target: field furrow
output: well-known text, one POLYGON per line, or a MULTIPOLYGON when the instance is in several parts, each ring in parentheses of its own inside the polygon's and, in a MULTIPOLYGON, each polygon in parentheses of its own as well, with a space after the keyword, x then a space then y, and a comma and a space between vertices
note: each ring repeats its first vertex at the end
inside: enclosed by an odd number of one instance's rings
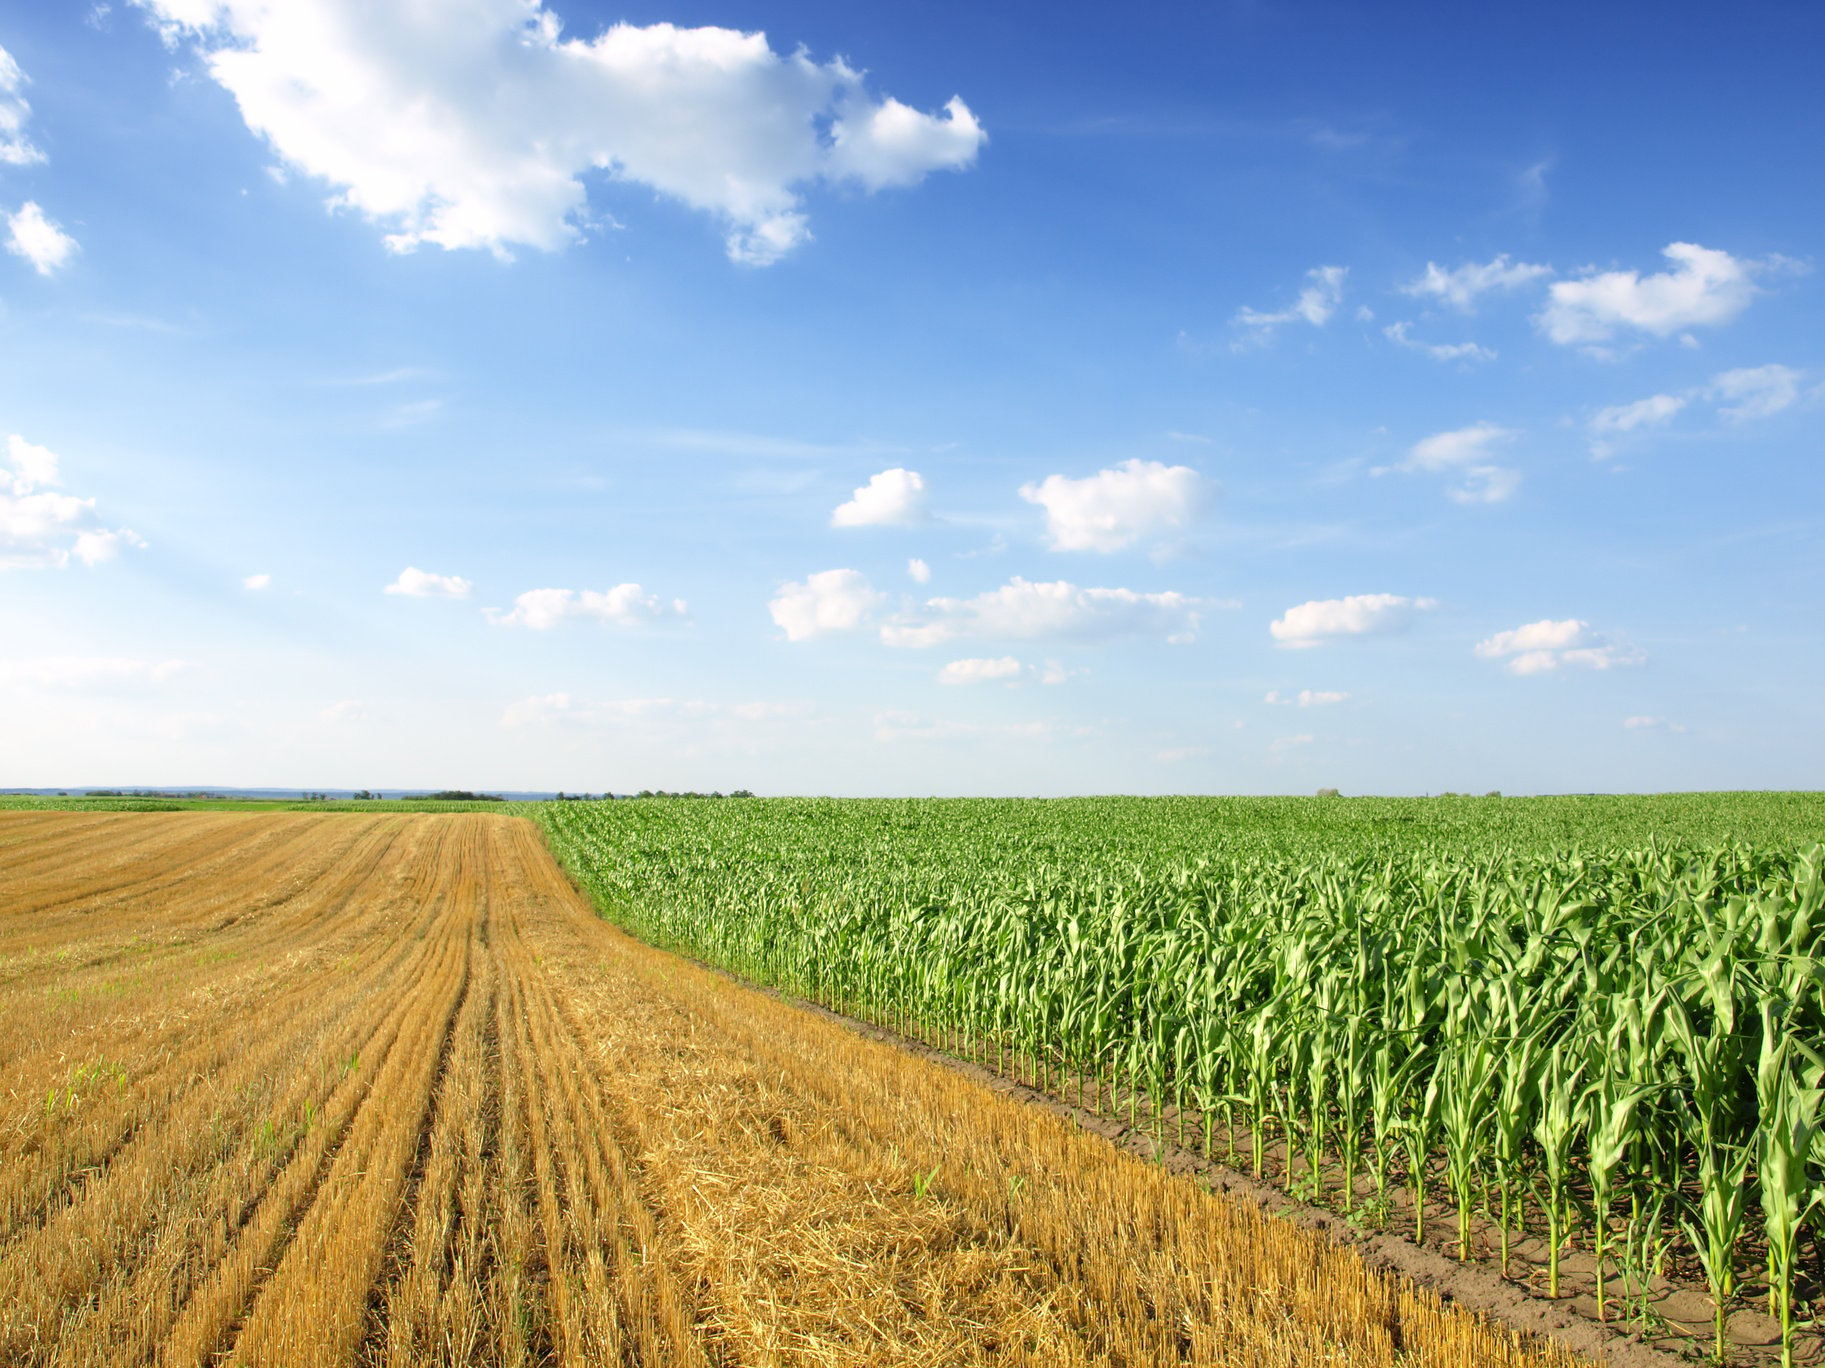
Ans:
POLYGON ((9 1093, 0 1113, 0 1360, 19 1365, 533 1365, 1062 1364, 1545 1364, 1558 1360, 1368 1271, 1349 1253, 1227 1202, 969 1080, 632 940, 599 919, 557 868, 531 823, 497 816, 124 814, 103 819, 0 814, 0 946, 11 947, 0 994, 9 1093))

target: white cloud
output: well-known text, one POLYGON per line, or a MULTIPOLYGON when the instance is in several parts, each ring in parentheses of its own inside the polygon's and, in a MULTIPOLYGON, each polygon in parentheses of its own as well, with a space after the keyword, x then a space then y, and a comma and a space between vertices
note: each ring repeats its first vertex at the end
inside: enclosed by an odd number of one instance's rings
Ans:
POLYGON ((1718 402, 1717 414, 1728 422, 1738 423, 1771 416, 1799 401, 1804 373, 1785 365, 1771 364, 1752 368, 1741 368, 1719 373, 1706 384, 1677 393, 1661 393, 1635 402, 1602 408, 1588 420, 1593 455, 1601 459, 1613 454, 1613 445, 1608 439, 1665 424, 1698 399, 1718 402))
POLYGON ((929 566, 922 558, 910 558, 907 564, 907 573, 914 582, 922 585, 929 583, 931 576, 931 570, 929 566))
POLYGON ((1269 751, 1276 753, 1313 744, 1316 737, 1310 733, 1304 733, 1273 739, 1269 745, 1269 751))
POLYGON ((109 530, 92 526, 95 499, 54 492, 59 483, 57 454, 14 433, 7 442, 7 461, 12 470, 0 469, 0 568, 63 568, 74 558, 92 566, 113 558, 123 546, 145 547, 145 541, 128 529, 109 530))
POLYGON ((37 203, 28 200, 17 212, 5 214, 9 232, 6 246, 8 251, 29 261, 40 275, 48 276, 65 265, 78 249, 78 243, 47 218, 37 203))
POLYGON ((803 583, 787 582, 768 605, 773 621, 785 632, 788 641, 799 641, 859 629, 886 597, 873 589, 864 575, 852 569, 834 569, 808 575, 803 583))
POLYGON ((320 716, 324 721, 340 725, 351 724, 371 720, 371 715, 360 700, 346 699, 337 702, 321 710, 320 716))
POLYGON ((1682 395, 1658 394, 1632 403, 1606 407, 1593 416, 1589 423, 1590 430, 1599 433, 1629 433, 1640 427, 1657 425, 1667 422, 1687 405, 1689 398, 1682 395))
POLYGON ((647 594, 638 583, 623 583, 605 591, 540 588, 516 596, 514 608, 505 614, 493 609, 486 610, 489 621, 502 626, 522 626, 534 630, 547 630, 570 618, 592 619, 604 625, 632 626, 658 620, 669 614, 681 615, 687 610, 683 600, 675 600, 668 606, 656 596, 647 594))
POLYGON ((1025 670, 1018 658, 1007 656, 993 659, 983 658, 964 658, 947 663, 938 674, 938 683, 945 685, 962 685, 988 682, 1018 680, 1025 670))
POLYGON ((1662 250, 1673 269, 1644 276, 1633 270, 1587 274, 1577 279, 1556 281, 1550 288, 1549 302, 1535 321, 1550 340, 1563 345, 1604 344, 1619 330, 1631 329, 1663 338, 1693 327, 1728 323, 1743 311, 1757 292, 1753 277, 1773 263, 1733 258, 1729 253, 1689 243, 1674 243, 1662 250))
POLYGON ((831 525, 835 527, 886 526, 906 526, 920 522, 924 512, 925 483, 920 473, 897 467, 873 475, 866 486, 857 488, 849 501, 838 506, 832 513, 831 525))
POLYGON ((178 659, 150 661, 129 658, 57 656, 26 660, 0 661, 0 686, 23 687, 50 692, 120 689, 141 689, 163 685, 175 678, 197 668, 193 663, 178 659))
POLYGON ((1210 748, 1201 746, 1188 746, 1162 749, 1155 753, 1155 760, 1160 763, 1171 764, 1204 757, 1210 754, 1210 748))
POLYGON ((1801 372, 1783 365, 1771 364, 1762 367, 1737 369, 1721 373, 1713 378, 1706 392, 1708 398, 1736 401, 1719 407, 1720 414, 1729 420, 1740 421, 1771 416, 1798 400, 1801 372))
POLYGON ((1144 538, 1185 528, 1210 498, 1208 483, 1191 467, 1132 459, 1079 480, 1054 473, 1041 482, 1024 484, 1019 491, 1021 498, 1045 508, 1048 536, 1053 549, 1113 552, 1144 538))
POLYGON ((1472 312, 1478 296, 1493 291, 1508 292, 1554 273, 1550 266, 1510 261, 1508 254, 1500 254, 1487 264, 1467 263, 1447 271, 1429 260, 1424 274, 1400 288, 1403 293, 1413 296, 1434 298, 1463 312, 1472 312))
POLYGON ((1324 326, 1334 314, 1341 301, 1348 267, 1328 266, 1315 267, 1306 273, 1307 284, 1292 305, 1278 312, 1262 312, 1249 307, 1242 307, 1232 319, 1232 324, 1255 330, 1256 341, 1264 341, 1276 327, 1291 323, 1305 323, 1318 327, 1324 326))
POLYGON ((244 577, 242 581, 244 589, 251 591, 264 591, 270 587, 272 576, 268 573, 258 573, 244 577))
POLYGON ((1447 490, 1447 496, 1458 503, 1498 503, 1512 496, 1522 480, 1519 471, 1493 463, 1491 449, 1506 444, 1519 435, 1516 431, 1483 421, 1464 428, 1438 433, 1415 444, 1398 469, 1459 476, 1460 483, 1447 490))
POLYGON ((44 154, 25 137, 25 126, 30 116, 30 106, 21 93, 29 81, 15 60, 4 48, 0 46, 0 164, 22 166, 45 161, 44 154))
POLYGON ((1415 612, 1431 610, 1437 606, 1437 600, 1381 593, 1349 596, 1338 599, 1309 601, 1288 609, 1283 616, 1270 624, 1270 633, 1278 644, 1291 648, 1308 648, 1334 638, 1388 634, 1408 629, 1415 612))
POLYGON ((1475 646, 1475 654, 1482 659, 1505 659, 1505 668, 1519 676, 1551 672, 1563 665, 1599 670, 1643 664, 1646 658, 1632 647, 1613 644, 1592 630, 1589 623, 1578 619, 1553 620, 1546 619, 1496 633, 1475 646))
POLYGON ((1081 588, 1064 581, 1037 584, 1016 576, 1006 585, 969 599, 934 598, 905 612, 881 629, 882 640, 891 647, 929 647, 964 638, 1063 639, 1101 639, 1124 635, 1157 634, 1176 644, 1190 641, 1195 633, 1201 601, 1176 592, 1143 593, 1123 588, 1081 588))
POLYGON ((1350 696, 1347 692, 1335 691, 1316 691, 1302 688, 1297 695, 1282 697, 1278 690, 1270 690, 1263 701, 1272 705, 1296 705, 1302 708, 1337 704, 1347 700, 1350 696))
MULTIPOLYGON (((384 587, 384 593, 416 597, 437 597, 464 599, 470 597, 473 587, 471 582, 459 576, 440 575, 407 566, 394 582, 384 587)), ((249 588, 263 588, 266 584, 254 585, 250 583, 249 588)), ((568 592, 564 591, 536 591, 541 592, 568 592)))
POLYGON ((1670 722, 1664 717, 1639 715, 1626 717, 1622 725, 1628 731, 1656 731, 1663 730, 1674 733, 1684 733, 1689 729, 1683 724, 1670 722))
POLYGON ((390 228, 389 247, 560 248, 580 238, 591 217, 583 178, 596 175, 649 188, 722 220, 731 259, 767 265, 810 238, 799 188, 821 181, 877 189, 914 184, 930 172, 972 165, 986 135, 962 99, 953 97, 936 116, 869 92, 863 75, 840 59, 818 64, 804 50, 776 54, 765 35, 721 28, 615 24, 590 40, 563 38, 560 17, 534 0, 473 0, 461 5, 373 5, 361 0, 140 0, 171 43, 191 42, 215 80, 236 98, 244 121, 288 168, 329 182, 334 206, 351 208, 390 228))
POLYGON ((1460 361, 1494 361, 1499 354, 1474 342, 1454 344, 1428 344, 1411 337, 1409 331, 1411 324, 1405 321, 1398 321, 1385 327, 1382 333, 1399 346, 1420 352, 1435 360, 1443 362, 1460 361))

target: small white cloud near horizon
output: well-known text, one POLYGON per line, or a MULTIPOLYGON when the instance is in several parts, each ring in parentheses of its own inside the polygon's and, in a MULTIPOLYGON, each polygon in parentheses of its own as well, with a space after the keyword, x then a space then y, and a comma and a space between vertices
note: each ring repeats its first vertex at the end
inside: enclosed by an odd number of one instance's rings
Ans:
POLYGON ((1313 268, 1306 273, 1307 283, 1293 304, 1281 311, 1265 312, 1244 306, 1231 319, 1232 326, 1251 329, 1255 343, 1265 343, 1279 326, 1295 323, 1302 323, 1321 328, 1327 324, 1341 303, 1348 267, 1328 265, 1313 268))
POLYGON ((60 458, 48 448, 28 442, 16 432, 7 438, 6 459, 12 470, 0 469, 0 569, 66 568, 73 559, 93 567, 115 558, 122 547, 144 548, 148 543, 129 529, 107 529, 83 525, 91 521, 97 501, 58 492, 60 458))
POLYGON ((1464 313, 1472 313, 1479 296, 1492 291, 1510 292, 1527 284, 1555 274, 1550 266, 1511 261, 1505 252, 1486 263, 1466 263, 1448 271, 1429 260, 1423 275, 1399 287, 1401 292, 1410 296, 1434 298, 1464 313))
MULTIPOLYGON (((387 594, 415 597, 438 597, 456 599, 466 599, 472 595, 473 583, 459 576, 434 574, 409 566, 403 570, 395 581, 385 586, 383 592, 387 594)), ((248 588, 265 587, 264 583, 257 586, 250 583, 248 588)))
POLYGON ((629 627, 654 622, 670 615, 683 616, 688 608, 683 600, 674 600, 668 605, 655 595, 647 594, 638 583, 626 582, 604 591, 540 588, 518 594, 513 609, 504 613, 495 609, 484 609, 489 621, 497 626, 522 627, 537 631, 548 630, 569 619, 593 620, 605 626, 629 627))
POLYGON ((1644 664, 1646 659, 1635 648, 1613 644, 1591 629, 1590 623, 1579 619, 1544 619, 1513 629, 1500 631, 1476 645, 1473 653, 1481 659, 1502 660, 1507 671, 1522 676, 1551 672, 1564 665, 1600 670, 1644 664))
POLYGON ((1212 498, 1209 482, 1191 467, 1131 459, 1078 480, 1057 473, 1019 487, 1020 497, 1045 509, 1048 540, 1052 550, 1114 552, 1145 538, 1185 530, 1212 498))
POLYGON ((923 559, 915 557, 909 559, 907 565, 908 576, 916 583, 923 585, 929 583, 932 573, 929 565, 923 559))
POLYGON ((29 80, 10 53, 0 46, 0 165, 25 166, 45 162, 45 154, 26 137, 25 128, 30 116, 30 106, 22 93, 29 80))
POLYGON ((554 251, 581 240, 610 216, 591 206, 587 179, 642 187, 719 219, 732 262, 768 266, 812 238, 801 190, 814 184, 853 185, 866 192, 914 185, 931 173, 973 166, 987 135, 961 97, 928 114, 869 89, 865 74, 839 58, 819 64, 803 49, 776 53, 762 32, 614 23, 590 38, 565 38, 560 17, 537 0, 475 0, 457 7, 412 5, 378 11, 361 0, 319 0, 309 7, 230 0, 139 0, 168 45, 192 47, 210 77, 234 97, 246 127, 269 147, 283 168, 327 182, 333 207, 352 209, 387 229, 386 247, 404 253, 428 242, 446 249, 483 248, 505 258, 516 245, 554 251))
POLYGON ((1317 691, 1309 689, 1302 689, 1295 695, 1282 697, 1279 690, 1270 690, 1265 697, 1264 702, 1271 705, 1296 705, 1302 708, 1334 705, 1349 700, 1350 694, 1342 691, 1317 691))
POLYGON ((252 591, 264 591, 270 587, 272 578, 270 574, 262 572, 248 575, 242 579, 242 585, 245 590, 252 591))
POLYGON ((18 211, 4 214, 8 227, 7 250, 12 254, 27 260, 40 276, 49 276, 66 265, 79 249, 77 242, 46 216, 36 202, 27 200, 18 211))
POLYGON ((1695 327, 1725 325, 1744 311, 1759 291, 1754 278, 1780 263, 1735 258, 1727 252, 1677 241, 1661 252, 1672 265, 1665 273, 1643 275, 1635 270, 1592 271, 1576 278, 1556 281, 1550 286, 1548 304, 1534 319, 1541 332, 1556 344, 1600 347, 1621 331, 1630 330, 1662 339, 1695 327))
POLYGON ((1423 354, 1440 362, 1464 361, 1469 362, 1487 362, 1497 359, 1498 353, 1473 341, 1455 344, 1428 344, 1410 336, 1411 323, 1404 321, 1398 321, 1383 328, 1383 334, 1397 345, 1423 354))
POLYGON ((1465 504, 1504 502, 1521 485, 1521 472, 1495 463, 1491 458, 1491 448, 1512 442, 1520 433, 1488 422, 1480 422, 1467 427, 1438 433, 1415 443, 1396 470, 1460 476, 1461 482, 1445 491, 1452 501, 1465 504))
POLYGON ((371 716, 363 702, 355 699, 344 699, 336 702, 322 709, 319 715, 322 720, 337 725, 347 725, 371 720, 371 716))
POLYGON ((1100 640, 1129 635, 1160 635, 1170 644, 1186 644, 1195 638, 1199 608, 1207 602, 1175 592, 1144 593, 1124 588, 1079 587, 1066 581, 1032 582, 1016 575, 1008 584, 968 599, 938 597, 907 609, 881 628, 881 641, 892 647, 925 648, 964 638, 1100 640))
POLYGON ((926 486, 923 478, 918 472, 896 467, 874 474, 866 485, 854 490, 853 497, 833 511, 830 521, 832 527, 911 526, 923 521, 926 486))
POLYGON ((853 569, 842 568, 807 574, 805 581, 784 583, 769 605, 769 614, 791 642, 808 641, 822 636, 852 632, 865 625, 876 609, 886 601, 886 596, 873 589, 865 575, 853 569))
POLYGON ((1436 608, 1437 599, 1378 593, 1323 600, 1313 600, 1290 608, 1270 625, 1269 632, 1279 646, 1292 649, 1312 648, 1328 640, 1392 634, 1408 630, 1416 613, 1436 608))
POLYGON ((989 682, 1006 682, 1018 680, 1026 669, 1016 657, 1007 656, 998 658, 966 658, 949 662, 938 672, 937 681, 943 685, 965 685, 989 682))

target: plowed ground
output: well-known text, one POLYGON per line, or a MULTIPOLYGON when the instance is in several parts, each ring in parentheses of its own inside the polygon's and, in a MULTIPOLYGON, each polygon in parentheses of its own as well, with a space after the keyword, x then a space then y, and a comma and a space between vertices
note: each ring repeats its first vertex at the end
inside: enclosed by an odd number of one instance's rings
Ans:
POLYGON ((593 916, 525 821, 497 816, 0 813, 0 1361, 9 1364, 1076 1364, 1522 1364, 1559 1362, 1365 1270, 1353 1255, 1119 1154, 1108 1143, 964 1078, 632 941, 593 916))

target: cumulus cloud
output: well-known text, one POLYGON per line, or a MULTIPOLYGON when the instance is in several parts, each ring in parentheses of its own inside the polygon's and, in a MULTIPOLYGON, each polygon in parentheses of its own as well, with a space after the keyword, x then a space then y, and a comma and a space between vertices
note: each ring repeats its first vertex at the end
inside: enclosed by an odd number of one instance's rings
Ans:
POLYGON ((924 514, 925 483, 920 473, 896 467, 873 475, 867 484, 854 490, 853 497, 833 510, 830 524, 835 527, 886 526, 909 526, 921 521, 924 514))
POLYGON ((269 588, 271 584, 271 575, 267 573, 256 573, 244 577, 242 581, 243 588, 249 591, 263 591, 269 588))
POLYGON ((605 591, 539 588, 518 595, 513 609, 505 613, 492 609, 485 610, 490 621, 497 625, 547 630, 566 620, 576 618, 593 620, 605 625, 634 626, 685 613, 688 606, 680 599, 667 604, 655 595, 647 594, 638 583, 623 583, 605 591))
POLYGON ((1474 646, 1478 658, 1504 660, 1504 668, 1520 676, 1544 673, 1566 666, 1603 670, 1642 664, 1645 658, 1632 647, 1614 644, 1592 630, 1589 623, 1578 619, 1542 620, 1497 633, 1474 646))
POLYGON ((1632 330, 1663 338, 1693 327, 1728 324, 1746 308, 1758 291, 1753 278, 1776 263, 1734 258, 1728 252, 1677 241, 1662 250, 1672 269, 1662 273, 1643 275, 1633 270, 1590 273, 1574 279, 1556 281, 1550 288, 1548 304, 1534 321, 1550 340, 1563 345, 1605 344, 1619 331, 1632 330))
MULTIPOLYGON (((473 587, 471 582, 459 576, 434 574, 409 566, 403 570, 395 581, 385 586, 383 593, 415 597, 438 597, 464 599, 470 597, 473 587)), ((247 582, 247 588, 264 588, 269 580, 268 576, 255 576, 261 583, 247 582)))
POLYGON ((1730 370, 1714 376, 1706 391, 1707 397, 1732 402, 1720 405, 1719 412, 1724 418, 1737 422, 1770 416, 1792 405, 1799 397, 1801 372, 1783 365, 1771 364, 1761 367, 1730 370))
POLYGON ((4 215, 8 226, 7 251, 28 261, 40 275, 49 276, 67 264, 78 249, 78 244, 55 223, 47 219, 39 205, 28 200, 18 211, 4 215))
POLYGON ((1128 635, 1159 635, 1177 645, 1194 639, 1201 601, 1174 591, 1147 594, 1124 588, 1081 588, 1067 582, 1031 582, 1016 576, 1006 585, 968 599, 936 597, 907 610, 882 627, 881 638, 890 647, 929 647, 964 638, 1038 639, 1042 638, 1092 640, 1128 635))
POLYGON ((1455 476, 1458 482, 1446 490, 1448 498, 1460 503, 1498 503, 1512 496, 1522 480, 1519 471, 1494 463, 1491 450, 1512 441, 1519 433, 1484 421, 1467 427, 1438 433, 1415 444, 1397 470, 1455 476))
POLYGON ((1635 402, 1605 407, 1587 421, 1593 455, 1601 459, 1614 453, 1613 439, 1665 424, 1697 401, 1715 402, 1718 416, 1733 424, 1773 416, 1799 400, 1804 372, 1777 363, 1758 367, 1742 368, 1718 373, 1708 383, 1675 393, 1660 393, 1635 402))
POLYGON ((1053 549, 1113 552, 1142 539, 1185 529, 1211 497, 1207 481, 1190 467, 1132 459, 1079 480, 1054 473, 1041 482, 1024 484, 1019 491, 1021 498, 1045 508, 1048 538, 1053 549))
POLYGON ((1296 695, 1282 696, 1278 690, 1270 690, 1263 701, 1271 705, 1296 705, 1303 708, 1338 704, 1347 700, 1350 696, 1347 692, 1335 691, 1316 691, 1302 688, 1296 695))
POLYGON ((1440 362, 1465 361, 1494 361, 1499 354, 1472 341, 1455 344, 1432 344, 1423 342, 1410 335, 1411 323, 1399 321, 1384 327, 1383 334, 1401 347, 1417 351, 1440 362))
POLYGON ((22 92, 29 81, 15 60, 4 48, 0 46, 0 165, 24 166, 44 161, 44 154, 26 138, 25 128, 30 116, 30 106, 22 92))
POLYGON ((334 207, 352 209, 387 227, 389 248, 558 249, 578 239, 590 221, 585 177, 638 184, 720 219, 731 259, 756 266, 773 262, 811 237, 800 190, 817 182, 853 184, 870 191, 916 183, 930 172, 968 168, 987 136, 960 97, 931 114, 870 91, 863 74, 839 59, 818 63, 805 52, 775 53, 763 32, 616 23, 591 40, 563 37, 560 17, 535 0, 476 0, 460 5, 372 5, 359 0, 138 0, 171 44, 189 44, 285 168, 328 182, 334 207))
POLYGON ((0 468, 0 568, 63 568, 74 559, 92 567, 115 557, 123 547, 144 547, 146 542, 131 530, 94 527, 95 500, 58 492, 60 463, 57 454, 14 433, 7 441, 7 469, 0 468))
POLYGON ((1687 395, 1658 394, 1632 403, 1606 407, 1593 416, 1589 423, 1591 431, 1599 433, 1629 433, 1641 427, 1659 425, 1669 420, 1690 402, 1687 395))
POLYGON ((938 672, 938 683, 946 685, 963 685, 989 682, 1018 680, 1024 672, 1023 664, 1015 657, 1007 656, 998 658, 966 658, 949 662, 938 672))
POLYGON ((857 630, 869 620, 876 608, 885 602, 885 596, 874 590, 862 572, 842 568, 809 574, 803 582, 787 582, 768 606, 773 620, 785 633, 788 641, 800 641, 857 630))
POLYGON ((1280 326, 1293 323, 1303 323, 1322 328, 1331 318, 1341 302, 1347 267, 1326 265, 1314 268, 1306 273, 1307 283, 1293 304, 1281 311, 1265 312, 1248 307, 1241 308, 1232 319, 1232 325, 1252 329, 1256 341, 1264 341, 1280 326))
POLYGON ((929 566, 922 558, 909 558, 907 565, 907 574, 914 582, 922 585, 928 583, 931 578, 931 570, 929 566))
POLYGON ((1331 639, 1390 634, 1408 629, 1415 613, 1436 608, 1436 599, 1379 593, 1324 600, 1313 600, 1290 608, 1270 625, 1270 634, 1279 645, 1290 648, 1309 648, 1331 639))
POLYGON ((1400 287, 1402 292, 1412 296, 1432 298, 1466 313, 1473 312, 1477 297, 1493 291, 1509 292, 1554 273, 1550 266, 1511 261, 1505 252, 1486 263, 1469 263, 1447 270, 1429 260, 1423 275, 1400 287))

